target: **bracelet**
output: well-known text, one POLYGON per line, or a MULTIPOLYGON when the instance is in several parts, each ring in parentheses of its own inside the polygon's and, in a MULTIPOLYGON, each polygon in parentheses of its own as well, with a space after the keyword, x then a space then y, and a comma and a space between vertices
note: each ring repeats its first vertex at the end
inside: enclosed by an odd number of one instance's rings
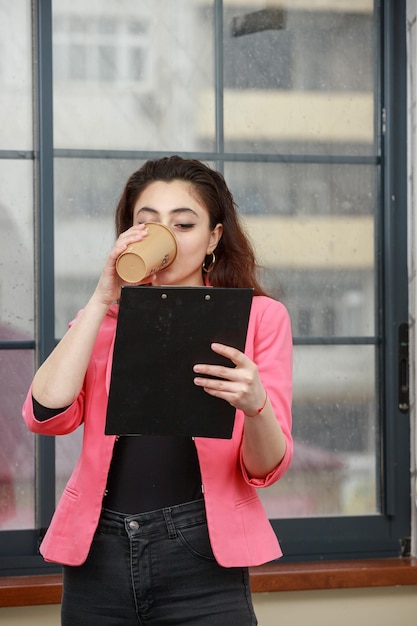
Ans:
POLYGON ((264 409, 266 405, 268 397, 268 395, 266 392, 265 399, 262 406, 257 410, 255 414, 250 415, 246 413, 244 414, 248 417, 253 418, 260 414, 264 409))

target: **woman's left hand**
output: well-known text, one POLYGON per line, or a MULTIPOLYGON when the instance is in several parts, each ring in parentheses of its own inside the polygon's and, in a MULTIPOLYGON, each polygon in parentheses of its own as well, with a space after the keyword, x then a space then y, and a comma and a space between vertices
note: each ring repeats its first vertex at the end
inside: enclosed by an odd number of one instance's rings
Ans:
POLYGON ((202 388, 210 395, 221 398, 228 402, 234 407, 243 411, 246 416, 242 447, 243 461, 250 476, 254 478, 264 478, 271 471, 278 466, 284 456, 286 448, 286 442, 281 427, 266 393, 260 378, 257 365, 242 352, 232 347, 217 343, 213 343, 211 347, 214 352, 230 360, 232 364, 230 367, 218 365, 196 364, 193 369, 196 374, 202 375, 194 378, 194 383, 202 388), (210 375, 215 378, 205 378, 210 375))
POLYGON ((258 369, 255 363, 240 351, 232 347, 217 343, 212 343, 211 347, 214 352, 230 360, 234 366, 227 367, 219 365, 197 364, 193 368, 195 373, 203 375, 194 378, 194 383, 202 388, 210 395, 224 399, 237 409, 241 410, 248 415, 254 415, 264 403, 266 394, 265 390, 260 379, 258 369), (209 376, 214 378, 205 378, 209 376))

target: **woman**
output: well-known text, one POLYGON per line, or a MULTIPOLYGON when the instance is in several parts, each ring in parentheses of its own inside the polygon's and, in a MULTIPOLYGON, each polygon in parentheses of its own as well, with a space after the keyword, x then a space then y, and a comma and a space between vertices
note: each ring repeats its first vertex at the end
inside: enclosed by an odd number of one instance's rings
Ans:
POLYGON ((271 484, 283 476, 292 458, 291 419, 291 373, 292 345, 289 318, 283 305, 266 296, 257 282, 254 254, 239 224, 234 201, 222 176, 202 163, 174 156, 145 163, 127 182, 116 211, 117 239, 108 257, 94 293, 59 344, 36 373, 22 412, 29 428, 37 433, 61 436, 84 424, 83 448, 76 467, 64 491, 40 550, 46 560, 64 565, 63 626, 126 624, 184 624, 242 626, 256 623, 250 595, 248 568, 280 557, 281 550, 255 490, 271 484), (231 440, 177 437, 116 437, 104 435, 109 378, 121 285, 115 268, 117 259, 127 246, 146 237, 148 222, 159 222, 172 228, 177 236, 178 254, 173 264, 145 281, 154 285, 242 287, 254 288, 245 352, 220 344, 212 344, 213 351, 230 359, 232 367, 196 364, 194 382, 207 393, 223 399, 236 409, 234 432, 231 440))

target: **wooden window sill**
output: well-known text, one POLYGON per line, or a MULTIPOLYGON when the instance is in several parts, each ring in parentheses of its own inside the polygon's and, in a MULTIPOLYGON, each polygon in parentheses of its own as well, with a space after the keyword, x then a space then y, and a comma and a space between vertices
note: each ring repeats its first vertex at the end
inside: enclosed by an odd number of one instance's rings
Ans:
POLYGON ((417 585, 417 558, 387 558, 383 559, 330 561, 323 562, 288 564, 270 564, 251 569, 251 588, 253 593, 267 592, 354 588, 361 588, 395 586, 417 585))
MULTIPOLYGON (((417 585, 417 558, 391 558, 383 559, 304 563, 300 564, 283 564, 277 563, 251 568, 251 586, 253 593, 288 591, 323 590, 328 589, 359 588, 417 585)), ((8 577, 0 578, 0 607, 45 605, 61 603, 62 579, 61 575, 50 575, 8 577)))

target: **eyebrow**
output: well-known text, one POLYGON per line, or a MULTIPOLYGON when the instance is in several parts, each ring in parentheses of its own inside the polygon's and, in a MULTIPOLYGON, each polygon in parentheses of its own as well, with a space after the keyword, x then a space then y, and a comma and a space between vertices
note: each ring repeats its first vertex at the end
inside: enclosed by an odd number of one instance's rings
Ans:
MULTIPOLYGON (((187 207, 181 207, 173 209, 168 213, 173 214, 177 214, 187 212, 192 213, 194 216, 199 217, 197 213, 192 209, 187 207)), ((156 215, 159 215, 159 211, 153 208, 144 206, 146 207, 140 207, 139 211, 137 211, 136 216, 143 212, 147 212, 152 213, 156 215)))

